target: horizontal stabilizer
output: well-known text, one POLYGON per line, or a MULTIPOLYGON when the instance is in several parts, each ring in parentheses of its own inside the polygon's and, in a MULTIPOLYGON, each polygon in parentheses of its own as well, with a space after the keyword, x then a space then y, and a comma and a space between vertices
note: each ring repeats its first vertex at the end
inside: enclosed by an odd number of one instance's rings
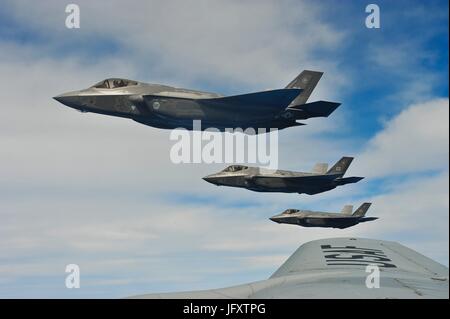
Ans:
POLYGON ((360 219, 359 220, 360 223, 363 222, 373 221, 378 219, 378 217, 364 217, 360 219))
POLYGON ((286 111, 291 112, 294 118, 299 120, 317 117, 328 117, 335 109, 342 104, 337 102, 319 101, 315 101, 317 102, 308 103, 300 105, 292 105, 287 108, 286 111))
POLYGON ((272 90, 253 93, 208 99, 204 99, 198 100, 200 103, 204 102, 213 103, 217 103, 222 105, 226 105, 237 109, 240 107, 249 107, 253 106, 261 108, 263 107, 268 108, 274 109, 281 110, 285 108, 298 96, 302 89, 278 89, 276 90, 272 90))
POLYGON ((335 183, 337 183, 337 185, 343 185, 353 183, 359 182, 361 180, 365 178, 363 177, 349 177, 345 178, 339 178, 335 180, 335 183))

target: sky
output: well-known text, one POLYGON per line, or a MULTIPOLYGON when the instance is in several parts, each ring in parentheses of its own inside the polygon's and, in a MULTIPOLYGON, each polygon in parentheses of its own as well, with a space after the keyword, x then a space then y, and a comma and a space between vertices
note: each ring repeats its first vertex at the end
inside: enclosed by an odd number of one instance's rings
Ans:
POLYGON ((268 278, 296 248, 310 240, 335 237, 361 237, 396 241, 449 266, 449 174, 448 1, 379 1, 381 28, 372 30, 365 27, 367 1, 126 1, 76 1, 80 8, 80 29, 66 29, 65 1, 0 1, 0 92, 2 113, 0 123, 0 298, 117 298, 146 293, 219 288, 268 278), (308 172, 316 162, 334 163, 343 155, 356 157, 346 175, 367 177, 363 181, 314 196, 276 193, 256 193, 242 189, 218 188, 200 178, 224 168, 224 164, 175 164, 170 161, 170 131, 144 126, 130 120, 89 113, 79 113, 51 99, 60 93, 88 87, 110 76, 226 94, 239 94, 283 87, 305 68, 325 72, 310 100, 340 101, 342 105, 328 118, 306 120, 307 125, 279 131, 279 168, 308 172), (343 230, 298 227, 273 223, 268 218, 289 208, 338 211, 347 203, 357 206, 366 200, 374 203, 367 214, 381 219, 343 230), (72 263, 80 266, 81 286, 78 290, 65 288, 65 266, 72 263))

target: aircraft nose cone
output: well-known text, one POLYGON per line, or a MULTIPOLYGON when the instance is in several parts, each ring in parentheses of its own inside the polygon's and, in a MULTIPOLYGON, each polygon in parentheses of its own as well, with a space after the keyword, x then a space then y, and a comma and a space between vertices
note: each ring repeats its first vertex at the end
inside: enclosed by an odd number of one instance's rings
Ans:
POLYGON ((63 94, 59 95, 58 95, 52 98, 59 102, 66 105, 69 101, 70 103, 71 97, 63 94))
POLYGON ((201 179, 205 180, 205 181, 210 183, 215 184, 215 180, 216 180, 213 176, 209 175, 204 177, 201 179))
POLYGON ((64 96, 59 95, 54 97, 53 98, 53 99, 63 104, 66 104, 64 103, 65 101, 65 100, 64 96))
POLYGON ((59 102, 67 106, 74 108, 79 109, 78 98, 79 97, 74 94, 71 93, 73 92, 67 92, 69 93, 64 93, 56 96, 52 98, 59 102))
POLYGON ((276 215, 269 218, 269 219, 274 222, 279 223, 280 223, 280 216, 278 215, 276 215))

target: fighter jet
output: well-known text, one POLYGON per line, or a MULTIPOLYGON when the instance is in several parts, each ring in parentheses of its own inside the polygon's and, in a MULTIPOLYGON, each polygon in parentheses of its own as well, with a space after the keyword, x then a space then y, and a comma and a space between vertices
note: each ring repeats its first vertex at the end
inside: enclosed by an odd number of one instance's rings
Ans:
POLYGON ((150 84, 127 79, 113 78, 104 80, 86 89, 65 93, 53 98, 65 105, 83 112, 91 112, 131 119, 142 124, 158 128, 167 129, 183 128, 188 129, 205 130, 209 128, 214 128, 220 131, 239 128, 246 130, 252 127, 257 135, 259 129, 269 130, 272 128, 281 129, 305 124, 296 121, 317 117, 328 117, 341 103, 321 101, 306 103, 310 95, 323 74, 322 72, 305 70, 283 89, 279 89, 232 96, 223 96, 218 94, 178 88, 157 84, 150 84), (201 127, 196 127, 194 120, 200 121, 201 127))
POLYGON ((305 210, 289 209, 278 215, 271 217, 270 220, 279 223, 293 224, 308 227, 323 227, 338 228, 342 229, 350 227, 362 222, 372 221, 378 219, 377 217, 364 217, 367 211, 371 205, 371 203, 364 203, 352 214, 353 206, 351 205, 347 205, 342 209, 341 213, 334 213, 318 212, 305 210))
POLYGON ((311 195, 320 193, 331 190, 339 186, 351 183, 356 183, 365 177, 342 177, 345 173, 352 161, 354 157, 342 157, 331 169, 327 171, 329 165, 322 163, 316 164, 312 173, 295 172, 279 170, 273 171, 265 170, 258 167, 252 167, 241 165, 233 165, 226 168, 222 171, 218 173, 209 175, 202 179, 218 186, 227 186, 245 188, 253 191, 262 192, 277 192, 306 194, 311 195))
POLYGON ((385 298, 406 299, 422 299, 429 298, 449 299, 448 268, 425 256, 396 242, 357 238, 329 238, 308 242, 298 248, 270 278, 263 280, 231 287, 199 291, 139 295, 130 298, 150 299, 163 298, 171 299, 175 298, 184 299, 269 299, 273 298, 290 299, 325 299, 329 298, 354 299, 385 298), (368 276, 373 273, 376 265, 380 271, 378 289, 370 289, 376 286, 368 286, 368 276))

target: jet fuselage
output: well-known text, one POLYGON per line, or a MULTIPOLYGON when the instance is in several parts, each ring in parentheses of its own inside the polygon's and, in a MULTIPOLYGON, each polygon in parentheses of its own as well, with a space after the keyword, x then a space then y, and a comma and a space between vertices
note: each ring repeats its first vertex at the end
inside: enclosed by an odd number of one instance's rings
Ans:
POLYGON ((271 217, 270 220, 279 223, 299 225, 305 227, 314 227, 337 228, 341 229, 350 227, 360 223, 374 220, 378 217, 370 217, 346 215, 339 213, 334 213, 318 212, 302 210, 288 210, 281 214, 271 217))
POLYGON ((203 178, 207 182, 220 186, 226 186, 244 188, 252 191, 261 192, 277 192, 292 193, 307 194, 311 195, 331 190, 338 186, 350 183, 354 183, 364 178, 361 177, 342 178, 342 174, 320 174, 288 171, 278 170, 274 171, 266 170, 256 167, 250 167, 238 165, 234 165, 218 173, 209 175, 203 178), (239 167, 239 171, 226 171, 233 167, 239 167))
POLYGON ((184 128, 190 130, 202 130, 213 129, 221 131, 232 131, 240 129, 249 134, 265 133, 271 129, 281 129, 294 126, 305 125, 296 121, 317 117, 328 117, 341 103, 325 101, 317 101, 310 103, 306 103, 313 90, 322 76, 322 72, 304 70, 284 88, 231 96, 224 96, 214 93, 178 88, 165 85, 145 83, 126 79, 112 78, 104 80, 86 89, 62 94, 53 98, 65 105, 83 112, 90 112, 131 119, 142 124, 165 129, 184 128))
POLYGON ((83 90, 70 92, 56 96, 55 99, 65 105, 83 112, 90 112, 132 119, 140 123, 151 126, 166 129, 185 128, 191 130, 195 128, 192 124, 194 120, 201 121, 201 129, 214 128, 222 131, 228 128, 234 129, 261 128, 268 130, 272 128, 282 129, 291 126, 301 125, 293 119, 284 118, 281 113, 284 109, 301 91, 297 89, 285 89, 262 92, 257 96, 244 97, 239 99, 223 98, 218 94, 178 88, 163 85, 142 83, 125 80, 134 84, 124 87, 110 88, 95 86, 83 90), (267 100, 280 98, 280 106, 264 103, 264 95, 267 100))

